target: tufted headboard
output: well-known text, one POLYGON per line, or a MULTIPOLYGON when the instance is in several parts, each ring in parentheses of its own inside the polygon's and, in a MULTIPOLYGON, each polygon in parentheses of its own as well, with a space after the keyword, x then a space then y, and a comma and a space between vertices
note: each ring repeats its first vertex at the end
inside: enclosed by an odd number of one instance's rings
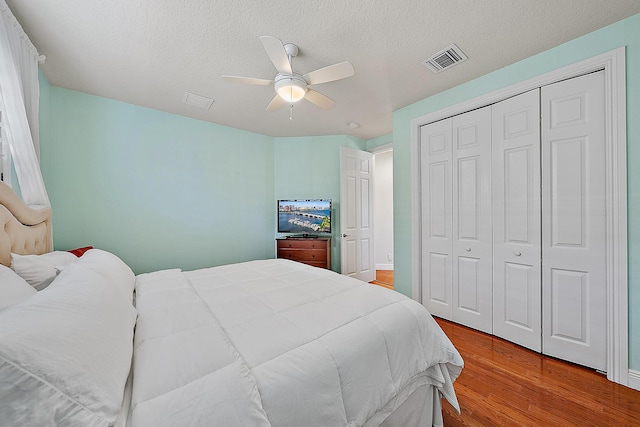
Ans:
POLYGON ((11 252, 23 255, 30 254, 42 254, 52 251, 52 239, 51 224, 52 212, 51 208, 33 209, 29 207, 15 194, 11 188, 4 183, 0 182, 0 236, 0 264, 9 266, 11 262, 11 252))

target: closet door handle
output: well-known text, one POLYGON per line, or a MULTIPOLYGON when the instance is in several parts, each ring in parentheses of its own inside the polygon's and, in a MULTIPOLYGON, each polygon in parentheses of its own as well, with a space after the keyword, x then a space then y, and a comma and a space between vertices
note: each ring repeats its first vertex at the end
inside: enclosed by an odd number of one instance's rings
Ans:
POLYGON ((517 256, 521 256, 522 255, 521 252, 515 252, 516 257, 517 256))
POLYGON ((471 248, 466 248, 466 251, 469 252, 471 251, 471 248))

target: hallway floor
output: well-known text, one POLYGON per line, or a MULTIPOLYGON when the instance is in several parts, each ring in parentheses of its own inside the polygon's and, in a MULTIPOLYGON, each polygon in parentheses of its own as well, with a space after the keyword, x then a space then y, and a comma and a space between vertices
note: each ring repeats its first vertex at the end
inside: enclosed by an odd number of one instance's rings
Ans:
POLYGON ((370 283, 380 286, 382 286, 392 290, 394 289, 394 270, 376 270, 376 279, 370 283))

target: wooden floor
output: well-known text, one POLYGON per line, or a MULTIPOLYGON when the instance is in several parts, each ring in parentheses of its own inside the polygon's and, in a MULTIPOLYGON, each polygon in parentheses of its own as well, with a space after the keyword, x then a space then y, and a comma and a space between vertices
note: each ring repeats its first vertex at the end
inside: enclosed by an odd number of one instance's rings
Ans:
POLYGON ((394 289, 394 270, 376 270, 376 279, 370 283, 385 287, 392 290, 394 289))
MULTIPOLYGON (((443 401, 444 426, 448 427, 473 426, 640 426, 640 392, 608 381, 605 376, 589 369, 542 355, 501 339, 440 319, 436 319, 464 359, 465 367, 454 385, 461 408, 461 414, 457 414, 449 404, 443 401)), ((378 270, 373 283, 393 289, 393 271, 378 270)))
POLYGON ((460 416, 447 402, 443 401, 444 425, 448 426, 640 426, 640 392, 608 381, 605 376, 585 368, 538 354, 506 341, 441 319, 436 319, 464 359, 465 367, 454 385, 461 408, 460 416))

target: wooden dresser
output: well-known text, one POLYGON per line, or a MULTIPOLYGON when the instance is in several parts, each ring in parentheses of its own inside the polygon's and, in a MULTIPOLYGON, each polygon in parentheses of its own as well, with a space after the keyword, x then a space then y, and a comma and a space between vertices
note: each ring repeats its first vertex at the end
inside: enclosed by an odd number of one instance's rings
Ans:
POLYGON ((331 268, 331 258, 330 249, 331 237, 303 238, 290 238, 280 238, 276 239, 277 247, 277 258, 284 258, 314 266, 329 269, 331 268))

